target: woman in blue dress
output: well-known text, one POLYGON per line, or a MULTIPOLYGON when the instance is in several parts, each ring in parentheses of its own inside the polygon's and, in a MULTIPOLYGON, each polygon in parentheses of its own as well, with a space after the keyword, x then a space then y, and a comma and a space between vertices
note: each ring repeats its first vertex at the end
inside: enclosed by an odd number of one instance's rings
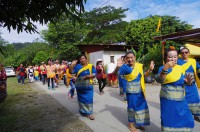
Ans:
POLYGON ((185 87, 186 91, 186 95, 185 98, 191 111, 194 116, 194 118, 195 120, 200 122, 200 100, 198 92, 198 86, 200 89, 200 65, 195 59, 189 58, 190 53, 189 49, 185 47, 181 47, 180 50, 181 58, 179 58, 177 64, 182 66, 186 72, 186 74, 188 74, 192 75, 194 79, 193 80, 191 85, 189 86, 186 85, 185 87))
MULTIPOLYGON (((119 61, 118 59, 117 67, 114 72, 116 75, 118 72, 119 76, 122 76, 126 81, 126 95, 128 107, 127 106, 128 116, 128 128, 129 128, 131 132, 136 132, 137 130, 136 128, 144 130, 145 129, 144 126, 149 125, 150 125, 150 119, 148 106, 145 97, 145 87, 144 80, 143 65, 139 63, 136 62, 136 58, 134 53, 132 51, 128 51, 125 56, 126 62, 128 63, 124 64, 123 63, 123 62, 120 57, 119 61)), ((151 62, 151 70, 153 70, 154 66, 154 62, 151 62)), ((145 74, 148 75, 148 74, 149 73, 145 74)))
POLYGON ((72 74, 76 74, 76 78, 75 85, 77 91, 77 95, 79 104, 79 111, 81 115, 85 116, 91 120, 93 120, 95 119, 93 115, 93 88, 92 81, 95 76, 96 72, 96 71, 93 65, 92 64, 88 64, 87 59, 85 55, 81 55, 79 59, 80 63, 81 64, 77 64, 77 60, 73 61, 72 62, 71 66, 69 68, 69 72, 72 74))
MULTIPOLYGON (((127 101, 126 96, 126 88, 127 82, 123 77, 123 76, 119 74, 120 73, 120 69, 119 67, 118 75, 119 91, 120 90, 119 92, 120 96, 124 97, 124 101, 127 101)), ((125 56, 121 57, 123 63, 125 63, 125 57, 123 57, 125 56)))
POLYGON ((156 76, 156 81, 160 83, 161 83, 160 97, 161 113, 161 130, 164 132, 191 132, 194 126, 194 122, 193 118, 186 101, 185 98, 185 87, 184 89, 185 84, 191 84, 192 80, 192 76, 188 75, 185 76, 185 71, 181 66, 177 65, 178 55, 177 49, 176 51, 174 47, 170 49, 166 50, 164 54, 164 58, 165 64, 159 68, 158 74, 156 76))

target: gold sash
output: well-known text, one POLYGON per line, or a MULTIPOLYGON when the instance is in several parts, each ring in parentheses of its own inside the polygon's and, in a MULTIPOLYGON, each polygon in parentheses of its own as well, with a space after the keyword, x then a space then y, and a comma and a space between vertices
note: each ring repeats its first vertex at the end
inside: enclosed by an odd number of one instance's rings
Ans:
POLYGON ((135 63, 135 67, 134 68, 130 74, 124 75, 124 78, 129 82, 135 80, 139 73, 141 74, 141 78, 140 81, 142 90, 144 94, 145 97, 146 95, 145 83, 144 79, 143 68, 143 64, 137 63, 135 63))
POLYGON ((181 77, 182 74, 185 74, 185 72, 183 68, 179 65, 175 65, 172 69, 172 71, 168 74, 167 74, 163 83, 164 84, 166 84, 178 81, 181 77))
POLYGON ((189 61, 182 65, 182 67, 183 67, 185 71, 191 66, 193 67, 194 71, 195 78, 196 82, 198 88, 200 88, 200 80, 197 75, 196 66, 196 60, 191 58, 190 58, 187 60, 189 61))
MULTIPOLYGON (((92 73, 92 64, 87 64, 89 65, 85 66, 79 70, 76 76, 78 77, 80 73, 84 71, 89 69, 91 75, 92 73)), ((93 84, 93 80, 91 79, 90 78, 90 83, 93 84)))

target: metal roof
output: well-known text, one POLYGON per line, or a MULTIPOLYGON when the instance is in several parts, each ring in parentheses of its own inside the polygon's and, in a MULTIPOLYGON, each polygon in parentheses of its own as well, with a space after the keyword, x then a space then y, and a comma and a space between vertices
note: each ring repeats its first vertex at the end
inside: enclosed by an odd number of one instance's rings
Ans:
POLYGON ((170 40, 178 42, 182 42, 193 43, 200 44, 200 28, 195 29, 176 33, 165 35, 159 36, 155 36, 154 39, 157 40, 170 40))

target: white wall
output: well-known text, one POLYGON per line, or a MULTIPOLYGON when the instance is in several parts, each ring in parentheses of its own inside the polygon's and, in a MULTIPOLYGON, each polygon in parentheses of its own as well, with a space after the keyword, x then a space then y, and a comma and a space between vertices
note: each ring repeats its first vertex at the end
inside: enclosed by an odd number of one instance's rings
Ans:
POLYGON ((114 60, 116 65, 117 63, 117 59, 122 58, 120 57, 125 55, 125 51, 104 51, 103 57, 104 63, 105 66, 107 63, 107 66, 110 62, 110 56, 114 56, 114 60))
POLYGON ((103 51, 96 51, 98 52, 94 52, 89 54, 90 58, 89 63, 93 64, 96 68, 96 63, 98 59, 102 59, 103 61, 103 51))
POLYGON ((117 59, 121 58, 120 57, 125 55, 125 51, 96 51, 98 52, 94 52, 89 54, 90 58, 89 63, 94 64, 92 65, 96 66, 96 62, 98 59, 102 59, 104 64, 104 65, 108 65, 110 62, 110 56, 114 56, 114 60, 116 65, 117 63, 117 59))

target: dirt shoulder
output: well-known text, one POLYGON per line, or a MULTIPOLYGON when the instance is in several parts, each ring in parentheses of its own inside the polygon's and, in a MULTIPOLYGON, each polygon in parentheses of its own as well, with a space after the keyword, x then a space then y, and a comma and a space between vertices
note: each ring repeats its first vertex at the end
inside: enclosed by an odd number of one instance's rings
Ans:
POLYGON ((81 121, 77 117, 72 114, 65 108, 49 95, 44 91, 36 87, 36 86, 38 86, 33 83, 31 84, 26 84, 25 86, 19 85, 19 87, 24 87, 22 92, 21 93, 16 95, 17 99, 16 98, 16 103, 13 104, 13 103, 8 106, 7 107, 5 103, 10 100, 9 99, 9 94, 8 96, 8 100, 5 101, 4 104, 0 104, 0 105, 4 106, 0 108, 0 109, 5 113, 3 114, 8 116, 2 118, 1 120, 2 122, 4 118, 6 119, 10 114, 10 116, 15 116, 11 119, 12 121, 8 123, 10 124, 4 125, 6 127, 1 126, 1 130, 6 131, 21 131, 19 132, 35 131, 39 132, 41 131, 45 131, 69 132, 67 131, 74 132, 88 132, 93 131, 81 121), (10 109, 8 110, 4 110, 8 107, 10 107, 10 109), (9 127, 8 125, 13 125, 9 127))

